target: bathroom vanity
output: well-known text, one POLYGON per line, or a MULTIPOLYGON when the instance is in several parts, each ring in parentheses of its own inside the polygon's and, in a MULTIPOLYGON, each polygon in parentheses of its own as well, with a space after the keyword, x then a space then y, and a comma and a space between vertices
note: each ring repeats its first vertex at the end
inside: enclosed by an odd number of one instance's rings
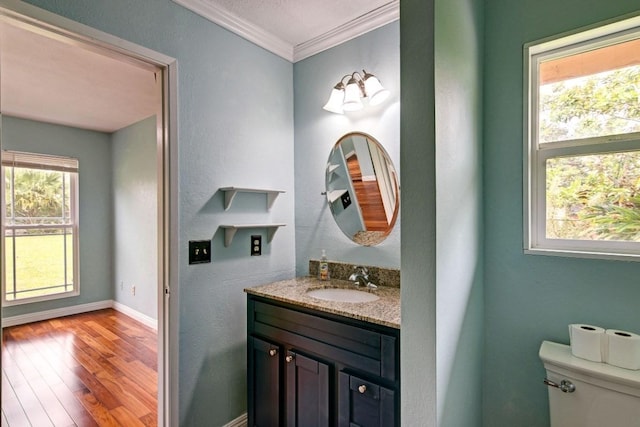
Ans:
POLYGON ((380 297, 376 301, 361 303, 348 303, 337 301, 322 301, 307 295, 307 291, 324 287, 354 287, 351 283, 340 281, 322 282, 308 276, 247 289, 248 385, 248 414, 250 426, 368 426, 400 426, 400 329, 400 288, 381 287, 370 291, 380 297))

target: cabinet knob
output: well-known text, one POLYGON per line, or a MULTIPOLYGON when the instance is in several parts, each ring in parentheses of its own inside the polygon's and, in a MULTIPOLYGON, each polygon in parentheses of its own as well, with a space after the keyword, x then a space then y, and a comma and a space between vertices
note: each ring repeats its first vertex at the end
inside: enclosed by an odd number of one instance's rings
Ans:
POLYGON ((294 360, 294 356, 292 355, 288 355, 285 357, 285 361, 288 363, 292 362, 294 360))
POLYGON ((358 391, 362 394, 364 394, 365 393, 367 389, 366 385, 361 385, 358 387, 358 391))
POLYGON ((272 357, 276 355, 277 353, 277 349, 270 349, 269 351, 269 355, 272 357))

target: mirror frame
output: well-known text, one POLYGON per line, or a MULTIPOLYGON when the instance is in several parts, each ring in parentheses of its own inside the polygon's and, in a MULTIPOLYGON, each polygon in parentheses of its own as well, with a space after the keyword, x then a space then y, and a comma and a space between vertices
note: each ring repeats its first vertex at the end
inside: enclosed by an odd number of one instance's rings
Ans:
POLYGON ((399 177, 391 158, 380 142, 370 134, 354 131, 342 135, 333 146, 328 158, 325 173, 325 188, 327 201, 334 220, 345 236, 355 243, 364 246, 374 246, 384 241, 394 228, 399 213, 400 201, 400 192, 399 177), (362 197, 368 186, 379 194, 379 204, 371 203, 369 197, 362 197), (353 137, 363 137, 365 145, 353 137), (351 140, 351 146, 345 143, 351 140), (371 154, 374 147, 375 153, 371 154))

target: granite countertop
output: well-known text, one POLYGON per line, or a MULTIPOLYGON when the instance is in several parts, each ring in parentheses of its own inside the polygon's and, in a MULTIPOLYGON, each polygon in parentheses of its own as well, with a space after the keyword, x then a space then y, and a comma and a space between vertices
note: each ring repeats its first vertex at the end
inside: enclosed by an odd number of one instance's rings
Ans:
MULTIPOLYGON (((380 286, 376 289, 366 291, 373 293, 380 297, 376 301, 361 303, 350 303, 320 300, 306 295, 307 290, 326 288, 355 288, 351 282, 333 279, 327 282, 320 281, 313 277, 296 277, 296 278, 244 289, 246 293, 292 304, 325 312, 365 321, 398 329, 400 329, 400 288, 385 286, 380 286)), ((364 292, 364 288, 356 288, 364 292)))

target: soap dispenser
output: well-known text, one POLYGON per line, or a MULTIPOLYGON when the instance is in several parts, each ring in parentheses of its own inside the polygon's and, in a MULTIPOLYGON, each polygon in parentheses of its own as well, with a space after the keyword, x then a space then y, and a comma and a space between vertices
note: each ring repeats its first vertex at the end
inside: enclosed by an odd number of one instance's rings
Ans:
POLYGON ((326 281, 330 280, 330 278, 329 267, 327 259, 326 252, 323 248, 322 253, 322 255, 319 263, 318 274, 318 279, 322 281, 326 281))

